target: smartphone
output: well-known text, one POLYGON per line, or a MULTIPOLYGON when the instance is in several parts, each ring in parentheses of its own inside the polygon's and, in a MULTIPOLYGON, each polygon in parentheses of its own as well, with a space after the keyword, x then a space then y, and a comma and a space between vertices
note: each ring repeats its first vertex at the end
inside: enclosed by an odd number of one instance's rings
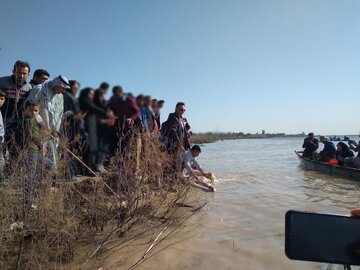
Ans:
POLYGON ((290 210, 286 213, 285 220, 285 252, 288 258, 295 260, 299 260, 321 262, 350 265, 360 265, 360 218, 354 217, 306 212, 302 212, 290 210))

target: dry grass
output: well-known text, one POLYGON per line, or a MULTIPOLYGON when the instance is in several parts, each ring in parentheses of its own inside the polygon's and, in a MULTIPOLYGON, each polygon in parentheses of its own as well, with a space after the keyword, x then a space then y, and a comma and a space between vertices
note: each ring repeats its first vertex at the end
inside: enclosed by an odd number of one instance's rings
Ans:
POLYGON ((70 182, 65 179, 65 170, 73 160, 68 155, 62 154, 62 162, 55 172, 51 173, 45 168, 34 171, 25 151, 17 161, 23 160, 23 162, 10 161, 11 165, 10 183, 8 187, 1 188, 0 194, 0 269, 62 269, 70 266, 73 260, 85 268, 105 252, 116 251, 129 241, 128 232, 131 232, 132 239, 140 239, 149 231, 153 232, 152 245, 146 253, 136 258, 133 267, 137 266, 148 257, 157 244, 169 235, 164 231, 171 231, 188 218, 180 211, 187 197, 189 185, 180 179, 176 173, 172 171, 170 157, 162 150, 156 134, 143 134, 140 164, 137 159, 137 141, 135 137, 130 138, 124 155, 119 155, 112 161, 110 169, 112 173, 95 177, 84 177, 79 182, 70 182), (86 248, 86 252, 79 252, 78 247, 86 248), (155 233, 164 230, 161 236, 155 233), (140 226, 142 230, 133 229, 140 226))

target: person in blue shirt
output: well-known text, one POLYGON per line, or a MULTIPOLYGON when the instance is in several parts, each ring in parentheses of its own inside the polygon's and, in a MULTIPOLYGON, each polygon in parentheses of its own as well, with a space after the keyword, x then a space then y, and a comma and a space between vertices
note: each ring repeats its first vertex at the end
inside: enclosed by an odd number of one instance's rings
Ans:
POLYGON ((323 149, 320 153, 314 152, 313 156, 315 160, 320 160, 318 161, 326 162, 332 159, 335 159, 336 157, 336 149, 334 143, 330 141, 325 137, 324 136, 320 136, 319 141, 324 144, 324 148, 323 149))

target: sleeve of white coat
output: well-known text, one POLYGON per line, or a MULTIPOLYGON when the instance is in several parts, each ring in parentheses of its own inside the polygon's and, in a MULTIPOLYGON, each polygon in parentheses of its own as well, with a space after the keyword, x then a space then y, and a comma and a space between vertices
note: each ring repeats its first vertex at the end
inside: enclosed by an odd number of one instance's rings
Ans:
POLYGON ((51 129, 56 131, 59 132, 61 127, 63 114, 64 113, 63 96, 64 95, 60 94, 57 96, 55 108, 55 115, 53 115, 52 120, 50 124, 51 129))
MULTIPOLYGON (((26 100, 26 101, 31 100, 35 101, 39 103, 41 98, 41 88, 42 86, 40 85, 33 87, 29 94, 26 100)), ((24 105, 26 103, 25 101, 24 105)))
POLYGON ((61 93, 61 98, 59 104, 59 120, 56 127, 56 129, 59 133, 60 130, 63 118, 64 110, 64 105, 63 96, 61 93))

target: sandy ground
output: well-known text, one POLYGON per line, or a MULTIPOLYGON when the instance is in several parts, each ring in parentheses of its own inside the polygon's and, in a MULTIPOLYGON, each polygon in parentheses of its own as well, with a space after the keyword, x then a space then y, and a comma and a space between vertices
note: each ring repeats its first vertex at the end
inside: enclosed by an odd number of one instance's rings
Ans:
POLYGON ((174 215, 173 221, 169 223, 157 224, 153 222, 147 222, 137 225, 121 237, 115 234, 104 242, 104 240, 111 230, 108 228, 102 233, 98 235, 93 243, 79 243, 76 248, 74 260, 68 264, 64 265, 62 269, 100 269, 104 270, 113 269, 131 269, 131 267, 137 265, 139 266, 156 256, 177 243, 184 241, 190 237, 196 237, 194 235, 183 233, 187 222, 192 216, 197 214, 206 203, 206 197, 204 192, 193 187, 187 195, 186 200, 180 204, 174 215))

